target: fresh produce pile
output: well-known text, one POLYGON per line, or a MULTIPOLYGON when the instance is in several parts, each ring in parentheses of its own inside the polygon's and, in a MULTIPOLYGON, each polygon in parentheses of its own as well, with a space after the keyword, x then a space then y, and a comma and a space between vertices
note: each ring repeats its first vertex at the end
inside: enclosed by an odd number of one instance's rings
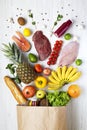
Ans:
MULTIPOLYGON (((58 22, 62 20, 63 16, 59 14, 56 21, 55 20, 54 25, 52 29, 52 35, 50 36, 54 35, 57 39, 54 43, 53 49, 49 39, 44 35, 42 30, 38 30, 34 32, 32 32, 30 28, 25 28, 22 33, 19 31, 15 31, 18 36, 18 37, 14 35, 12 38, 14 42, 13 43, 3 44, 2 50, 4 54, 9 60, 12 63, 10 63, 5 67, 10 71, 11 75, 12 76, 7 76, 7 74, 4 78, 4 80, 6 84, 19 104, 23 105, 34 106, 64 106, 73 98, 75 98, 79 96, 81 91, 79 85, 75 84, 71 84, 66 91, 63 91, 63 87, 67 84, 71 83, 75 81, 80 77, 82 73, 78 70, 80 69, 75 67, 72 64, 75 62, 76 65, 79 66, 82 64, 82 60, 78 58, 77 60, 77 58, 79 50, 79 44, 77 41, 73 41, 64 46, 64 39, 70 41, 71 40, 73 35, 68 32, 68 28, 70 28, 73 23, 70 19, 66 21, 55 31, 53 31, 58 22), (37 55, 35 54, 31 51, 32 45, 33 42, 34 44, 34 48, 36 49, 37 55), (32 37, 32 43, 29 43, 31 42, 26 39, 26 37, 30 37, 31 35, 32 37), (56 69, 52 69, 55 64, 59 64, 58 65, 56 69), (45 61, 46 60, 45 68, 43 65, 43 61, 45 61), (65 37, 60 37, 63 36, 65 37)), ((25 26, 25 25, 27 21, 23 17, 19 17, 17 20, 18 24, 20 24, 20 26, 25 26)), ((36 27, 36 23, 33 19, 33 16, 34 17, 32 12, 29 12, 29 16, 32 20, 32 25, 36 27)))

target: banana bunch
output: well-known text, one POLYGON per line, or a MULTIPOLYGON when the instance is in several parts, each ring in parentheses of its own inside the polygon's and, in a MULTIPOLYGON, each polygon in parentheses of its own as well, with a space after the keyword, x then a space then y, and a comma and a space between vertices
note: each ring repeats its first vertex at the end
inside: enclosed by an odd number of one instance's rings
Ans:
POLYGON ((68 66, 62 66, 64 67, 59 67, 54 71, 52 71, 50 76, 47 78, 49 79, 48 86, 48 90, 56 90, 62 87, 66 84, 71 83, 69 82, 74 82, 76 80, 81 76, 81 72, 79 72, 77 68, 75 68, 72 66, 66 67, 68 66))

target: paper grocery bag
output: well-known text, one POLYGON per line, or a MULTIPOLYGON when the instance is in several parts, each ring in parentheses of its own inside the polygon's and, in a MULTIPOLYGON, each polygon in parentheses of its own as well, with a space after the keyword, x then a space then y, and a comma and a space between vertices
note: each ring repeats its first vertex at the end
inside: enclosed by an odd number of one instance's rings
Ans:
POLYGON ((37 107, 21 106, 17 106, 17 110, 18 126, 18 130, 67 130, 66 125, 66 107, 37 107))

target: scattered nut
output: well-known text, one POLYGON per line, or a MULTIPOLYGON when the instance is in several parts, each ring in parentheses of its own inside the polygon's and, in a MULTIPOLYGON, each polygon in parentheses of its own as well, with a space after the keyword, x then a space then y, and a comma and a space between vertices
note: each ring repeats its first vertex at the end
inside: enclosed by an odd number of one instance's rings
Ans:
POLYGON ((79 39, 79 37, 75 36, 73 37, 73 41, 78 41, 79 39))
POLYGON ((47 25, 46 24, 42 25, 45 27, 43 28, 47 28, 47 25))
POLYGON ((19 17, 17 20, 20 26, 21 24, 22 26, 26 24, 26 21, 23 17, 19 17))
POLYGON ((9 23, 14 23, 14 20, 11 16, 8 20, 9 23))
POLYGON ((79 24, 78 27, 79 30, 81 30, 85 28, 85 25, 81 24, 79 24))

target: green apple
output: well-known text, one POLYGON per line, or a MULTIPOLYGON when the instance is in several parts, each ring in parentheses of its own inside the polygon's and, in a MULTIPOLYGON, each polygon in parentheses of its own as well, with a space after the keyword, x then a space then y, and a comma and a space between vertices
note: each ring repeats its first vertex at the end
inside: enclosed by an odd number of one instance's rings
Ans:
POLYGON ((46 93, 44 90, 38 90, 36 93, 36 97, 39 99, 41 99, 45 97, 46 93))

